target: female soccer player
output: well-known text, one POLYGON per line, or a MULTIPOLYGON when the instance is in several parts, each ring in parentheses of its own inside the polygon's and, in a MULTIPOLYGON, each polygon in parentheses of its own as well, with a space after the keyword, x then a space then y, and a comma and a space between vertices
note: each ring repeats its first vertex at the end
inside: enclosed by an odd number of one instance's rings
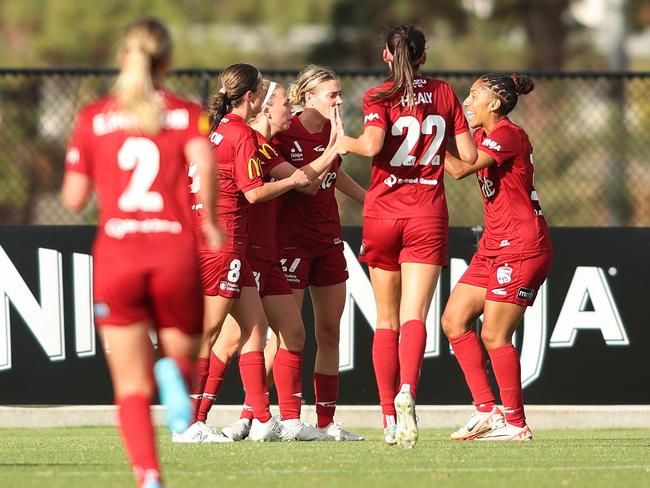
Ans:
MULTIPOLYGON (((338 375, 340 322, 345 300, 345 282, 348 277, 343 250, 342 233, 334 190, 335 188, 362 203, 366 192, 341 168, 341 157, 336 157, 329 168, 312 185, 309 193, 290 192, 283 197, 277 233, 282 267, 301 309, 306 286, 310 288, 314 311, 317 348, 314 378, 318 427, 333 440, 362 440, 362 437, 342 429, 334 420, 339 381, 338 375)), ((330 140, 330 110, 342 104, 340 83, 331 70, 311 65, 302 70, 296 83, 290 87, 289 98, 292 104, 303 106, 303 111, 292 118, 289 129, 278 134, 274 140, 285 160, 300 168, 317 159, 326 149, 330 140)))
MULTIPOLYGON (((227 235, 225 244, 216 252, 207 248, 199 240, 199 255, 205 307, 203 335, 198 355, 196 377, 193 388, 194 408, 193 420, 196 420, 208 374, 210 353, 226 316, 230 312, 241 327, 241 351, 239 365, 243 383, 250 399, 254 417, 250 438, 256 440, 275 440, 280 438, 282 427, 270 413, 263 353, 268 325, 251 270, 246 257, 246 245, 248 226, 248 209, 250 204, 267 200, 297 187, 309 185, 309 179, 302 170, 293 171, 287 178, 267 183, 263 182, 256 137, 246 122, 260 111, 264 96, 262 78, 257 68, 247 64, 234 64, 225 69, 220 77, 221 87, 211 102, 210 111, 212 131, 209 139, 213 142, 220 191, 217 201, 217 215, 227 235)), ((202 422, 195 422, 182 434, 173 436, 176 442, 220 442, 226 439, 216 434, 202 422)), ((196 207, 199 220, 206 206, 199 202, 196 207)), ((201 180, 192 184, 201 187, 201 180)))
POLYGON ((373 158, 370 188, 363 209, 364 223, 360 259, 367 263, 377 305, 377 324, 373 346, 373 360, 382 410, 386 442, 408 448, 415 446, 418 436, 414 407, 426 340, 425 321, 442 266, 447 265, 448 216, 443 183, 443 166, 448 139, 453 137, 463 159, 474 161, 476 152, 460 103, 447 83, 419 75, 419 69, 426 59, 424 34, 414 26, 403 25, 391 29, 386 36, 383 58, 390 68, 390 76, 385 83, 366 92, 363 97, 364 131, 358 139, 343 137, 340 144, 342 153, 348 151, 373 158))
POLYGON ((535 85, 526 75, 489 74, 481 77, 472 85, 469 95, 464 102, 471 127, 476 129, 474 140, 478 148, 478 158, 473 164, 448 156, 444 168, 457 180, 476 173, 483 196, 485 231, 469 267, 452 291, 442 318, 442 327, 452 346, 470 389, 476 410, 466 425, 450 435, 452 439, 509 440, 530 440, 533 434, 526 424, 523 404, 519 357, 512 343, 512 337, 528 306, 532 305, 538 290, 548 274, 552 259, 552 247, 549 233, 533 184, 533 169, 532 146, 525 131, 509 119, 508 115, 516 106, 519 96, 529 93, 535 85), (497 407, 487 374, 481 345, 470 325, 483 313, 481 339, 489 355, 504 407, 505 417, 497 407))
MULTIPOLYGON (((95 321, 111 350, 106 356, 112 379, 122 437, 139 486, 149 488, 162 487, 150 411, 154 387, 152 370, 154 354, 148 332, 151 327, 156 328, 161 352, 169 358, 158 361, 155 370, 160 396, 168 408, 168 418, 174 430, 183 431, 190 422, 190 406, 179 370, 189 379, 201 324, 201 289, 197 254, 191 214, 191 198, 186 185, 186 160, 196 162, 199 174, 207 181, 214 182, 214 165, 207 134, 208 120, 198 105, 177 97, 162 88, 163 77, 170 65, 172 45, 168 29, 157 20, 144 19, 127 26, 119 55, 120 73, 110 95, 81 109, 67 154, 62 199, 67 208, 78 211, 85 207, 93 186, 98 194, 100 210, 98 231, 93 251, 94 267, 94 301, 95 321)), ((202 228, 205 246, 215 250, 220 245, 220 235, 214 223, 214 183, 202 187, 200 198, 209 206, 202 228)))
MULTIPOLYGON (((300 420, 302 389, 301 383, 302 351, 304 344, 304 326, 301 319, 301 313, 292 295, 292 291, 279 265, 275 239, 276 218, 278 198, 265 202, 258 203, 250 207, 248 242, 246 255, 253 272, 266 315, 279 340, 279 349, 274 348, 276 341, 272 340, 266 350, 273 364, 273 375, 278 394, 284 440, 326 440, 324 434, 300 420)), ((265 80, 262 110, 251 123, 257 137, 261 171, 264 181, 288 177, 297 169, 285 161, 270 141, 274 135, 288 128, 291 117, 291 106, 284 88, 279 84, 265 80)), ((218 391, 230 360, 238 350, 240 335, 237 323, 227 319, 210 356, 209 374, 201 403, 198 420, 204 421, 218 391)), ((313 180, 326 170, 337 156, 335 141, 337 129, 336 113, 332 113, 333 129, 329 144, 322 155, 303 169, 313 180)), ((240 420, 223 429, 223 433, 234 440, 241 440, 247 436, 251 426, 252 412, 245 407, 240 420)), ((297 191, 310 191, 300 187, 297 191)))

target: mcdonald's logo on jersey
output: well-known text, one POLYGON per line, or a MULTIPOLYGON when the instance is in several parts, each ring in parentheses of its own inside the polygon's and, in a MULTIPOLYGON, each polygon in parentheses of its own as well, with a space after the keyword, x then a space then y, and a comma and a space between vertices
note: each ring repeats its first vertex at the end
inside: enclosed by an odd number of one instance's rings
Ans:
POLYGON ((273 156, 274 157, 278 157, 278 153, 270 144, 266 143, 264 143, 258 148, 258 152, 266 158, 266 160, 271 160, 273 156))
POLYGON ((261 177, 262 175, 260 163, 259 158, 250 158, 248 161, 248 175, 250 180, 254 179, 257 175, 257 177, 261 177))

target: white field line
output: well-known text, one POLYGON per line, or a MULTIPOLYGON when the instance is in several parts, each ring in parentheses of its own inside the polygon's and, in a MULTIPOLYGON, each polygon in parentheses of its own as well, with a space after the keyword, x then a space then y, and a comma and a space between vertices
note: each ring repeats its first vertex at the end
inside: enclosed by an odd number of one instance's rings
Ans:
MULTIPOLYGON (((450 474, 459 473, 521 473, 532 472, 536 473, 543 472, 564 472, 613 471, 644 471, 650 473, 650 465, 626 465, 600 466, 577 466, 517 467, 435 468, 396 468, 386 469, 376 468, 351 472, 347 471, 345 475, 352 475, 365 474, 369 475, 402 473, 406 474, 411 473, 431 474, 440 473, 450 474)), ((246 476, 293 475, 341 474, 341 469, 310 469, 306 472, 297 467, 295 469, 239 470, 230 472, 221 468, 218 471, 221 478, 226 480, 230 476, 246 476)), ((58 470, 53 470, 26 472, 20 472, 20 477, 42 477, 55 475, 59 477, 77 477, 110 476, 122 473, 122 469, 111 471, 98 471, 94 470, 82 471, 64 471, 58 470)), ((167 464, 164 469, 165 473, 178 473, 187 474, 187 468, 176 468, 172 465, 167 464)), ((192 475, 209 475, 214 474, 215 470, 204 470, 200 471, 192 470, 192 475)), ((5 467, 0 467, 2 472, 5 467)))

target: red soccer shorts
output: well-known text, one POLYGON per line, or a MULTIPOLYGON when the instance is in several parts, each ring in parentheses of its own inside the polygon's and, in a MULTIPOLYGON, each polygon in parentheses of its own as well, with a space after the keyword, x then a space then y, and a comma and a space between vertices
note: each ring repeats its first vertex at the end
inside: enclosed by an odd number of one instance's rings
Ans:
POLYGON ((118 259, 96 257, 94 261, 94 305, 95 321, 97 325, 128 325, 145 320, 152 320, 155 329, 173 327, 189 335, 201 333, 203 307, 201 285, 196 254, 192 253, 175 253, 172 259, 126 259, 122 256, 118 259))
POLYGON ((281 268, 277 262, 250 256, 248 260, 260 297, 275 295, 281 295, 292 294, 291 288, 281 268))
POLYGON ((391 271, 399 271, 401 263, 417 263, 446 266, 448 262, 448 221, 443 219, 436 219, 429 217, 418 217, 399 219, 382 219, 365 217, 363 226, 362 243, 359 260, 371 266, 391 271))
POLYGON ((204 295, 238 299, 239 298, 243 287, 255 287, 256 285, 248 262, 246 256, 242 253, 199 251, 199 258, 201 279, 204 295))
POLYGON ((281 268, 285 275, 287 281, 292 289, 303 289, 309 286, 330 286, 344 282, 348 279, 347 264, 342 250, 316 257, 290 257, 280 259, 281 268))
POLYGON ((494 257, 488 257, 479 253, 475 253, 468 268, 458 282, 480 287, 486 289, 486 300, 511 303, 523 306, 532 306, 538 290, 546 278, 550 269, 553 255, 552 250, 531 254, 513 254, 494 257))

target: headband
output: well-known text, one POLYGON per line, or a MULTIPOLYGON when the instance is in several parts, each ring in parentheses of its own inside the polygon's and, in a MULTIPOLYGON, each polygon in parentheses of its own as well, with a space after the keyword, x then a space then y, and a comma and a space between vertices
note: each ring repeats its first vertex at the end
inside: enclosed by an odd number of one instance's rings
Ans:
POLYGON ((269 101, 274 91, 277 84, 276 82, 270 82, 270 84, 262 104, 263 108, 269 101))

